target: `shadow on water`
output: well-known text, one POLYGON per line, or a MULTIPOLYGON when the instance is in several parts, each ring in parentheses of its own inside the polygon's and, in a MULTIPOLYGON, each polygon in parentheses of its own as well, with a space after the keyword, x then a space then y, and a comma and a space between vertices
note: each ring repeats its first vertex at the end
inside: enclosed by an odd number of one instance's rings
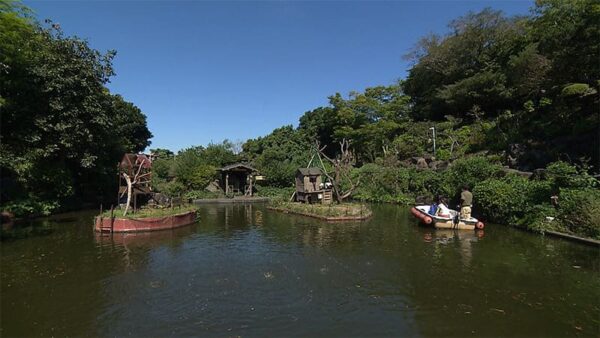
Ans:
POLYGON ((92 232, 92 211, 43 220, 53 231, 45 235, 4 242, 1 247, 1 335, 6 336, 167 336, 265 336, 564 336, 595 336, 599 334, 600 262, 597 249, 493 225, 486 227, 485 232, 438 230, 418 226, 406 208, 388 205, 373 205, 374 217, 364 222, 331 224, 308 218, 268 211, 263 205, 204 205, 199 209, 199 223, 177 229, 147 233, 102 235, 92 232))

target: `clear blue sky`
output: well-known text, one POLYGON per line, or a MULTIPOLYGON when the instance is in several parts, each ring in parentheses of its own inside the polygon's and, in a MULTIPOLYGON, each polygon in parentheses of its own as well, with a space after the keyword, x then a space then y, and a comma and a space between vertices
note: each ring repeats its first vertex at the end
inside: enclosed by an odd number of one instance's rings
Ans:
POLYGON ((532 1, 414 1, 378 2, 215 2, 191 1, 25 1, 36 13, 40 21, 47 18, 59 23, 66 33, 87 39, 93 47, 102 51, 114 48, 118 52, 114 64, 117 74, 109 85, 112 93, 119 93, 142 109, 147 116, 149 127, 154 135, 151 147, 168 148, 175 151, 193 145, 203 145, 225 139, 240 140, 266 135, 275 128, 289 124, 297 125, 298 119, 304 112, 327 104, 327 97, 337 92, 347 95, 351 91, 361 91, 370 86, 390 84, 406 75, 409 64, 402 58, 421 37, 429 33, 446 33, 448 22, 468 12, 490 7, 502 10, 508 14, 527 14, 532 1))

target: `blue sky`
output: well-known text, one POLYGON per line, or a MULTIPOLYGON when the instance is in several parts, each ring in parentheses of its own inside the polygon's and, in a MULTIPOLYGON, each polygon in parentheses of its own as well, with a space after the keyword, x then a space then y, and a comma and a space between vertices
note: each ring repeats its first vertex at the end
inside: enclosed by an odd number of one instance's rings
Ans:
POLYGON ((94 48, 103 51, 114 48, 118 52, 114 64, 117 74, 108 86, 113 93, 119 93, 142 109, 148 118, 148 125, 154 136, 151 147, 168 148, 175 151, 193 145, 204 145, 225 139, 240 140, 266 135, 275 128, 289 124, 297 125, 298 119, 304 112, 327 104, 327 97, 337 92, 347 95, 351 91, 361 91, 370 86, 390 84, 406 75, 409 65, 403 57, 421 37, 429 33, 446 33, 448 22, 470 11, 477 11, 487 7, 503 10, 506 14, 527 14, 533 1, 487 1, 299 2, 264 1, 260 2, 150 1, 25 1, 36 13, 40 21, 47 18, 59 23, 66 33, 87 39, 94 48))

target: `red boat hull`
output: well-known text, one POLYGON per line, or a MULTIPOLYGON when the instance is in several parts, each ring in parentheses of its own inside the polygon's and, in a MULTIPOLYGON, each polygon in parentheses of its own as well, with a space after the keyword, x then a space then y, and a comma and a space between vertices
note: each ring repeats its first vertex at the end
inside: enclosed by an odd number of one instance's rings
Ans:
POLYGON ((102 217, 96 216, 94 229, 99 232, 132 232, 153 231, 171 229, 191 224, 196 222, 196 211, 191 211, 180 214, 161 217, 154 217, 134 219, 102 217))

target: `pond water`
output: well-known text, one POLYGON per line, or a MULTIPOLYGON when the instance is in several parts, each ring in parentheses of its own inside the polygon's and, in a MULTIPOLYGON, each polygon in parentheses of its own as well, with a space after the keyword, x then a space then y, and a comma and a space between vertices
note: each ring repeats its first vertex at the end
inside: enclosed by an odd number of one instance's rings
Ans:
POLYGON ((373 205, 374 218, 362 223, 329 224, 307 218, 268 211, 262 205, 201 205, 199 223, 172 231, 121 235, 97 235, 92 230, 93 211, 61 215, 34 221, 27 237, 1 242, 1 336, 8 336, 309 336, 598 336, 600 332, 600 256, 597 248, 528 233, 502 226, 489 226, 481 233, 466 231, 441 231, 419 227, 406 208, 389 205, 373 205))

